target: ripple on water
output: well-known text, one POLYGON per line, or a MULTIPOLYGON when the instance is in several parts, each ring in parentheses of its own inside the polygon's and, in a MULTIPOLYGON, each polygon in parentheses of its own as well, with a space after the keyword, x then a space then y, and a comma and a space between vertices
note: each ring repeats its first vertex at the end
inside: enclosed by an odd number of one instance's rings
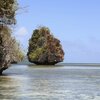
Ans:
POLYGON ((0 77, 0 100, 100 100, 100 69, 96 69, 92 67, 92 71, 91 68, 85 69, 77 69, 77 70, 73 68, 74 69, 67 69, 62 67, 58 68, 54 68, 54 69, 50 67, 48 68, 37 68, 18 66, 17 68, 13 68, 13 67, 5 72, 6 73, 5 75, 0 77))

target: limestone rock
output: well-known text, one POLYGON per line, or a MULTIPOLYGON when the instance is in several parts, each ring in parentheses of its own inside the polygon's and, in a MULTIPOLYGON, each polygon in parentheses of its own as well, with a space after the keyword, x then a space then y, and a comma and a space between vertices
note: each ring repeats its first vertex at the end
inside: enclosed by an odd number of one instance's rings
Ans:
POLYGON ((39 28, 34 30, 31 38, 29 41, 29 46, 27 56, 28 56, 28 60, 33 63, 43 65, 53 65, 57 63, 62 62, 64 59, 64 52, 60 43, 60 40, 59 40, 52 35, 50 31, 47 27, 41 27, 39 28))

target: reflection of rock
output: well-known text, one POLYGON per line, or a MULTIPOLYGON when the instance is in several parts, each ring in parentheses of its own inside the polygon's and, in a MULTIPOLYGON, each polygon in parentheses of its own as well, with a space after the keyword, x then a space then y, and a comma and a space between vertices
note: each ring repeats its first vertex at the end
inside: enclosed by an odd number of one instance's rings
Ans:
POLYGON ((59 40, 55 38, 54 37, 51 33, 50 35, 50 31, 49 29, 45 27, 41 27, 41 28, 34 30, 33 34, 30 40, 29 41, 29 46, 28 50, 29 50, 27 54, 28 56, 29 61, 36 64, 51 65, 55 64, 59 62, 62 62, 64 58, 64 50, 63 52, 62 47, 59 40))

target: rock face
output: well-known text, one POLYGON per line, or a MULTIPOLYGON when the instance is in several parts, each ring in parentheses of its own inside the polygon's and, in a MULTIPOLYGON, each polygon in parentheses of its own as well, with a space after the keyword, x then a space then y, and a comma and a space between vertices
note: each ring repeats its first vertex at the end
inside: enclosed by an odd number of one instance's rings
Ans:
POLYGON ((0 24, 3 24, 3 27, 5 25, 9 25, 16 24, 15 14, 17 13, 15 13, 18 8, 18 5, 17 0, 0 0, 0 24))
POLYGON ((7 69, 9 67, 10 63, 10 57, 11 59, 10 55, 9 51, 10 53, 10 48, 9 47, 10 43, 9 39, 10 35, 8 31, 7 33, 7 30, 4 30, 8 28, 6 28, 0 28, 0 74, 2 74, 3 70, 7 69), (9 44, 9 45, 8 46, 8 44, 9 44))
POLYGON ((20 52, 19 44, 16 42, 15 38, 12 37, 11 34, 12 33, 10 25, 14 25, 16 24, 16 20, 15 18, 16 12, 18 8, 18 5, 17 0, 0 0, 0 74, 2 74, 3 70, 7 69, 11 63, 16 63, 22 60, 23 59, 23 55, 21 51, 20 52))
POLYGON ((21 61, 22 57, 21 56, 21 52, 15 39, 11 36, 11 32, 13 32, 7 27, 2 27, 4 28, 0 28, 0 73, 1 75, 3 71, 9 67, 12 62, 17 61, 17 62, 21 61))
POLYGON ((53 65, 57 63, 62 62, 64 58, 64 52, 61 45, 59 40, 52 35, 50 31, 47 27, 41 27, 33 31, 33 34, 30 40, 29 41, 29 46, 27 56, 28 56, 28 60, 33 63, 41 65, 53 65))

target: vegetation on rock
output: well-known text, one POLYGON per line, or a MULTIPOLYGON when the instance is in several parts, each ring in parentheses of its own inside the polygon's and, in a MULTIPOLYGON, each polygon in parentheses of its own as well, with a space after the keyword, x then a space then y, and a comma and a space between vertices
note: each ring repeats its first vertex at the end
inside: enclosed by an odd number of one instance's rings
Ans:
POLYGON ((2 71, 8 68, 12 62, 18 62, 22 60, 23 58, 23 54, 20 49, 19 45, 16 41, 11 35, 11 31, 12 32, 8 27, 2 27, 4 28, 0 29, 0 74, 2 74, 2 71))
POLYGON ((50 28, 44 27, 39 27, 39 28, 34 30, 31 38, 29 41, 29 46, 27 55, 30 62, 37 64, 50 65, 55 64, 59 62, 62 62, 64 58, 64 52, 61 45, 59 40, 52 35, 49 29, 50 28))
POLYGON ((23 57, 23 53, 22 53, 19 45, 15 39, 16 38, 13 38, 11 34, 12 32, 11 28, 8 26, 11 25, 16 24, 15 16, 17 8, 18 8, 18 5, 16 0, 0 0, 0 74, 2 74, 3 70, 7 69, 10 65, 12 63, 16 63, 22 60, 24 56, 23 57))
POLYGON ((0 21, 3 25, 7 25, 8 23, 8 25, 15 24, 16 23, 15 16, 16 13, 15 13, 18 8, 18 4, 16 0, 0 0, 0 21))

